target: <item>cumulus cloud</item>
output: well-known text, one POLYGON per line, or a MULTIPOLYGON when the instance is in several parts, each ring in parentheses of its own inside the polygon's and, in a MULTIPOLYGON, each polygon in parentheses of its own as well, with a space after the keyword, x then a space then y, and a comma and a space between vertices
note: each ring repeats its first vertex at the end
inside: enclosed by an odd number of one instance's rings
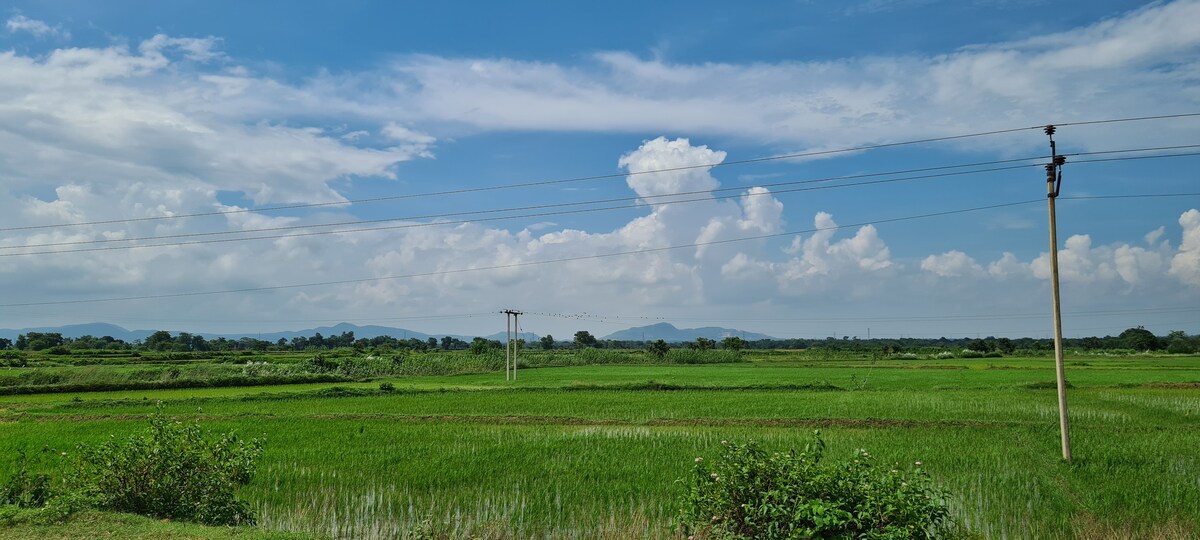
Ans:
POLYGON ((930 255, 921 261, 921 269, 941 277, 957 277, 978 275, 984 272, 983 268, 972 258, 965 253, 957 250, 953 250, 939 255, 930 255))
POLYGON ((666 195, 682 192, 707 191, 717 188, 718 183, 709 172, 712 166, 720 164, 726 157, 726 152, 709 150, 706 146, 693 147, 687 138, 668 140, 664 136, 646 142, 636 150, 621 157, 617 163, 631 173, 627 178, 627 185, 640 196, 647 197, 666 195))
MULTIPOLYGON (((882 229, 870 225, 842 231, 828 211, 813 215, 814 231, 782 241, 722 242, 786 231, 784 204, 766 188, 752 187, 735 197, 683 204, 661 195, 691 190, 703 196, 722 185, 712 169, 727 153, 700 143, 702 134, 733 135, 758 142, 828 148, 886 139, 933 136, 1071 118, 1099 109, 1117 117, 1138 106, 1138 113, 1195 109, 1196 95, 1178 91, 1177 77, 1198 71, 1197 1, 1159 4, 1087 28, 1046 38, 974 47, 932 57, 879 57, 817 62, 679 64, 608 51, 575 66, 497 58, 403 57, 375 72, 319 75, 297 83, 257 75, 220 51, 220 38, 156 36, 132 46, 55 49, 39 55, 0 52, 0 217, 8 224, 38 225, 235 210, 218 195, 231 191, 259 204, 345 201, 339 183, 358 177, 395 178, 403 161, 432 157, 434 145, 465 132, 522 130, 612 132, 697 134, 691 138, 653 138, 617 158, 632 194, 663 204, 605 230, 582 230, 542 222, 515 231, 472 224, 225 244, 102 252, 86 256, 0 257, 5 289, 39 300, 220 289, 416 274, 420 277, 165 302, 133 303, 112 311, 138 313, 144 320, 266 318, 301 312, 368 317, 404 309, 430 315, 529 303, 566 311, 590 306, 686 314, 727 304, 752 305, 777 316, 805 303, 865 310, 855 297, 917 306, 941 291, 932 281, 986 285, 955 289, 1014 300, 1046 280, 1048 255, 1006 253, 990 263, 953 248, 938 255, 893 254, 882 229), (1118 50, 1110 59, 1070 65, 1081 52, 1074 44, 1118 50), (1029 65, 1059 66, 1030 80, 1029 65), (1062 95, 1078 96, 1071 111, 1060 109, 1062 95), (636 250, 658 250, 634 255, 586 258, 636 250), (1076 92, 1103 83, 1104 92, 1076 92), (460 270, 502 266, 484 273, 460 270)), ((1178 219, 1184 233, 1178 250, 1171 248, 1174 228, 1150 232, 1139 246, 1118 242, 1098 246, 1089 235, 1071 236, 1060 253, 1065 283, 1125 294, 1155 291, 1162 298, 1189 298, 1200 286, 1200 215, 1194 209, 1178 219)), ((0 246, 297 225, 357 217, 344 208, 298 217, 238 213, 208 218, 94 225, 6 234, 0 246)), ((1169 126, 1145 141, 1179 135, 1169 126)), ((1074 142, 1084 147, 1100 140, 1083 137, 1074 142)))
POLYGON ((1192 209, 1181 215, 1178 221, 1183 230, 1183 239, 1178 252, 1172 257, 1169 272, 1182 282, 1191 286, 1200 287, 1200 211, 1192 209))
MULTIPOLYGON (((394 164, 428 154, 431 140, 413 132, 401 143, 376 147, 357 146, 324 128, 296 126, 289 119, 324 115, 316 102, 265 122, 256 111, 242 111, 237 99, 227 100, 230 90, 199 69, 171 69, 176 61, 212 62, 223 57, 214 38, 176 38, 159 35, 140 43, 135 50, 124 47, 55 49, 43 57, 22 56, 12 52, 0 54, 0 112, 0 122, 9 127, 0 134, 0 159, 6 164, 2 173, 8 186, 19 190, 54 182, 61 184, 119 185, 134 182, 241 192, 258 203, 326 202, 344 200, 329 184, 347 176, 394 177, 394 164)), ((395 131, 399 127, 386 123, 380 129, 395 131)))
MULTIPOLYGON (((1058 252, 1060 278, 1063 283, 1098 286, 1120 285, 1130 292, 1142 286, 1161 286, 1165 278, 1172 277, 1185 286, 1200 287, 1200 211, 1191 208, 1177 219, 1182 232, 1182 242, 1178 250, 1171 249, 1169 241, 1160 239, 1167 233, 1163 226, 1147 234, 1144 239, 1150 248, 1123 242, 1095 246, 1090 235, 1071 235, 1058 252)), ((1027 262, 1022 262, 1014 253, 1005 252, 1001 258, 988 264, 986 269, 967 253, 952 249, 944 254, 927 256, 920 264, 922 270, 943 278, 986 279, 997 281, 1026 278, 1049 280, 1051 276, 1049 254, 1044 252, 1027 262)))

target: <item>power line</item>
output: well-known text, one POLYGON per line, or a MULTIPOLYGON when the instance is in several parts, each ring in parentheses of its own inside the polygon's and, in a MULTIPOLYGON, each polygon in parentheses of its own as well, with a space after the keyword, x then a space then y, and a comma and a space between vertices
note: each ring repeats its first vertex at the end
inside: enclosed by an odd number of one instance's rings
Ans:
MULTIPOLYGON (((641 202, 616 206, 483 218, 323 231, 167 243, 14 253, 0 253, 0 257, 9 257, 169 247, 340 234, 520 219, 566 215, 721 200, 870 185, 1012 170, 1030 167, 1043 167, 1040 163, 1001 167, 838 184, 824 186, 778 190, 772 192, 752 193, 656 202, 641 202)), ((971 164, 951 165, 907 170, 763 184, 757 186, 725 188, 654 195, 616 198, 442 214, 423 216, 256 229, 251 230, 193 233, 122 239, 110 239, 34 244, 18 246, 0 246, 0 250, 92 244, 178 238, 188 238, 281 230, 288 230, 454 216, 489 214, 534 209, 557 208, 617 202, 624 202, 741 190, 757 187, 773 187, 816 183, 856 178, 870 177, 1033 160, 1038 158, 1019 158, 971 164)), ((1079 164, 1144 159, 1197 156, 1200 152, 1078 160, 1070 163, 1079 164)), ((1152 149, 1130 149, 1076 154, 1084 155, 1147 151, 1152 149)), ((1184 193, 1180 194, 1143 195, 1139 197, 1155 197, 1195 195, 1184 193)), ((1200 147, 1199 144, 1157 148, 1177 148, 1200 147)))
MULTIPOLYGON (((1100 120, 1069 122, 1053 122, 1049 124, 1059 127, 1068 126, 1078 126, 1104 124, 1119 123, 1141 121, 1195 117, 1200 116, 1200 112, 1194 113, 1184 113, 1163 115, 1132 117, 1100 120)), ((1039 129, 1044 126, 1038 126, 1039 129)))
MULTIPOLYGON (((188 245, 349 233, 431 226, 453 225, 489 221, 550 216, 700 202, 808 191, 842 188, 923 179, 1012 170, 1030 167, 1042 167, 1040 163, 1022 165, 860 182, 760 193, 741 193, 733 195, 653 202, 639 202, 617 206, 488 218, 408 224, 386 227, 377 227, 236 238, 191 242, 180 242, 92 249, 46 251, 12 254, 0 254, 0 257, 45 254, 53 254, 188 245)), ((890 173, 874 173, 824 179, 772 183, 753 186, 679 192, 658 195, 638 196, 495 209, 333 223, 266 228, 247 230, 192 233, 121 239, 109 239, 33 244, 17 246, 0 246, 0 250, 166 239, 198 237, 284 230, 310 229, 324 227, 498 213, 527 210, 557 208, 619 202, 626 202, 722 192, 747 190, 756 187, 772 187, 823 182, 847 178, 857 178, 950 168, 966 167, 971 165, 956 165, 890 173)), ((1026 161, 1037 158, 1024 158, 1016 161, 1026 161)))
MULTIPOLYGON (((879 172, 760 184, 753 186, 747 186, 679 192, 656 195, 613 198, 484 210, 336 222, 248 229, 178 234, 128 238, 109 238, 96 240, 72 241, 32 244, 17 246, 0 246, 0 250, 42 247, 140 241, 147 240, 182 238, 305 229, 410 220, 431 219, 549 208, 632 201, 709 193, 736 191, 758 187, 771 187, 828 182, 864 178, 1003 164, 1046 159, 1047 155, 1030 157, 879 172)), ((1071 156, 1106 155, 1125 153, 1200 148, 1200 144, 1194 144, 1075 153, 1071 156)))
MULTIPOLYGON (((832 323, 939 322, 966 320, 1012 320, 1048 318, 1046 313, 1027 313, 915 316, 891 317, 829 317, 807 318, 706 318, 602 315, 596 314, 569 314, 538 312, 527 312, 528 315, 565 319, 599 322, 612 321, 675 321, 698 322, 748 322, 771 323, 832 323)), ((1100 317, 1139 314, 1167 314, 1200 312, 1200 308, 1147 308, 1143 309, 1109 310, 1092 310, 1069 312, 1063 314, 1080 317, 1100 317)))
POLYGON ((1023 201, 1004 203, 908 216, 826 227, 737 238, 607 253, 469 268, 464 268, 378 277, 234 289, 91 299, 38 302, 0 303, 0 307, 25 307, 49 305, 69 305, 106 302, 192 297, 256 292, 335 285, 375 282, 390 280, 437 276, 505 269, 617 257, 631 255, 662 252, 711 245, 716 245, 826 231, 944 216, 1042 202, 1043 198, 1023 201))
MULTIPOLYGON (((618 178, 631 176, 707 168, 724 167, 864 151, 988 136, 1044 128, 1038 125, 947 136, 827 150, 796 153, 696 165, 665 168, 643 171, 584 176, 491 186, 348 200, 331 202, 284 205, 254 209, 227 210, 158 216, 30 226, 0 227, 0 232, 121 223, 125 223, 265 212, 370 203, 397 200, 484 192, 618 178)), ((1179 114, 1135 117, 1051 124, 1059 126, 1079 126, 1190 117, 1200 116, 1200 112, 1179 114)))

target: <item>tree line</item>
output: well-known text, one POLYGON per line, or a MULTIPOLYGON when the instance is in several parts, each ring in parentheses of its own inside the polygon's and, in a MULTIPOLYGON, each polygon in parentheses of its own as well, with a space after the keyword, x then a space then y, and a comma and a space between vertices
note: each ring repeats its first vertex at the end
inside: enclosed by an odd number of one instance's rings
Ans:
MULTIPOLYGON (((248 337, 232 339, 222 337, 208 339, 201 335, 183 332, 173 335, 167 331, 157 331, 143 340, 128 342, 108 336, 64 337, 61 333, 31 332, 19 335, 16 339, 0 338, 0 350, 10 349, 68 354, 76 350, 150 351, 158 352, 299 351, 351 348, 363 350, 381 348, 418 351, 453 350, 470 350, 474 352, 503 348, 503 342, 477 337, 470 342, 452 336, 400 339, 389 336, 357 338, 352 331, 326 336, 319 334, 267 341, 248 337)), ((535 346, 544 350, 577 348, 642 349, 654 352, 673 346, 695 349, 763 350, 774 349, 818 349, 866 352, 898 353, 937 350, 964 350, 1010 354, 1016 351, 1046 351, 1054 349, 1051 339, 994 337, 978 338, 886 338, 864 339, 848 336, 819 339, 781 339, 745 340, 734 335, 718 341, 701 337, 691 342, 669 343, 662 340, 645 341, 601 340, 584 329, 575 333, 570 341, 558 341, 551 335, 542 336, 535 346)), ((1116 336, 1074 338, 1064 339, 1064 347, 1074 350, 1106 350, 1163 351, 1176 354, 1200 353, 1200 335, 1190 335, 1183 331, 1172 331, 1164 336, 1158 336, 1141 326, 1126 329, 1116 336)), ((516 343, 521 349, 529 346, 522 338, 516 343)))

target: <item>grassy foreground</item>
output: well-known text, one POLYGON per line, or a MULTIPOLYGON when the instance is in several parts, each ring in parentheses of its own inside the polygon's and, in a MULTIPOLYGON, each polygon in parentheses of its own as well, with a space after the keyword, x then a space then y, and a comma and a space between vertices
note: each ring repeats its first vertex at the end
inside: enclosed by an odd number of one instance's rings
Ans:
POLYGON ((311 540, 319 537, 313 535, 278 532, 255 528, 209 527, 191 524, 167 522, 135 515, 92 511, 86 511, 73 516, 65 523, 50 525, 22 524, 0 528, 0 537, 10 540, 88 540, 105 538, 135 540, 311 540))
POLYGON ((77 442, 92 442, 141 429, 159 401, 165 414, 199 418, 206 427, 269 439, 257 478, 242 493, 260 510, 260 531, 216 530, 93 513, 54 529, 26 525, 0 529, 0 537, 99 537, 108 529, 117 537, 172 538, 254 538, 271 530, 341 538, 402 538, 425 526, 458 538, 473 534, 497 538, 669 538, 682 479, 695 456, 713 456, 720 440, 756 440, 777 450, 800 446, 819 428, 833 458, 841 459, 864 447, 883 462, 922 464, 952 495, 957 518, 987 538, 1200 538, 1200 372, 1200 358, 1076 358, 1068 368, 1075 461, 1068 466, 1060 461, 1052 362, 1046 359, 1009 359, 880 361, 864 359, 818 361, 772 354, 748 363, 721 365, 611 365, 528 369, 512 384, 499 373, 385 378, 372 382, 0 396, 0 471, 11 470, 17 449, 71 451, 77 442), (395 392, 378 391, 380 380, 394 383, 395 392))

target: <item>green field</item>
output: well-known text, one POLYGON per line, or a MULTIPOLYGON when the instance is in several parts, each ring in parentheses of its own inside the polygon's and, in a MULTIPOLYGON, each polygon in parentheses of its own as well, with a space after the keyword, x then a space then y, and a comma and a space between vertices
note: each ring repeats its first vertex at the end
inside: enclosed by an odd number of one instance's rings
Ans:
MULTIPOLYGON (((720 440, 757 441, 777 450, 800 446, 819 428, 834 460, 865 447, 882 462, 920 462, 953 497, 953 511, 960 521, 986 538, 1198 537, 1200 525, 1200 357, 1071 357, 1068 363, 1074 463, 1060 461, 1052 360, 1043 358, 923 359, 852 358, 830 359, 800 353, 746 352, 742 363, 693 365, 618 364, 523 368, 518 382, 505 382, 503 372, 372 377, 369 381, 288 385, 50 393, 0 396, 0 470, 12 469, 17 449, 64 449, 141 429, 152 412, 199 419, 208 428, 268 438, 258 475, 243 493, 259 509, 261 527, 322 537, 398 539, 427 521, 455 536, 583 538, 673 537, 670 524, 694 457, 715 455, 720 440), (392 382, 395 391, 379 391, 380 382, 392 382)), ((13 368, 0 375, 34 380, 34 370, 57 370, 83 381, 72 370, 134 370, 128 365, 13 368)), ((194 360, 182 369, 209 374, 230 368, 194 360)), ((135 369, 157 369, 152 361, 135 369)))

